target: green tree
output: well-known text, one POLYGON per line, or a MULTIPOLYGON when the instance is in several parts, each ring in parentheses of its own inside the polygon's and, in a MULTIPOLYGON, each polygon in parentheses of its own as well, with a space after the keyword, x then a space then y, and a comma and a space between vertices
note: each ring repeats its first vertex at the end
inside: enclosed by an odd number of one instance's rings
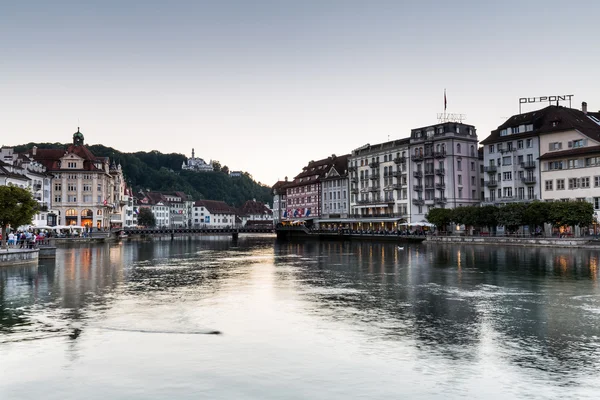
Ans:
POLYGON ((546 202, 535 201, 527 205, 527 206, 523 212, 523 223, 528 225, 533 228, 539 227, 543 227, 544 224, 550 221, 549 216, 552 203, 546 202))
POLYGON ((594 217, 594 210, 592 204, 584 201, 578 202, 555 202, 551 203, 549 215, 549 221, 554 227, 567 226, 587 226, 593 223, 594 217))
POLYGON ((452 222, 452 210, 443 208, 433 208, 428 212, 426 216, 426 220, 436 226, 438 230, 442 230, 445 231, 447 226, 452 222))
POLYGON ((221 163, 218 161, 214 160, 212 161, 213 169, 213 170, 217 172, 221 171, 221 163))
POLYGON ((2 248, 6 248, 6 243, 9 224, 13 228, 23 225, 30 224, 38 209, 38 203, 33 199, 31 194, 28 190, 12 186, 0 186, 0 225, 2 228, 2 248))
POLYGON ((487 227, 489 231, 493 231, 498 225, 498 207, 490 205, 480 207, 477 211, 477 221, 476 225, 480 227, 487 227))
POLYGON ((459 225, 464 225, 468 232, 468 227, 477 226, 478 222, 478 212, 479 207, 473 206, 461 206, 463 207, 458 207, 452 210, 452 221, 459 225))
POLYGON ((156 224, 156 220, 154 215, 149 208, 148 208, 143 207, 139 209, 138 220, 138 225, 140 225, 148 227, 154 227, 156 224))
POLYGON ((518 230, 520 226, 524 225, 523 218, 523 213, 526 206, 522 203, 515 203, 513 204, 508 204, 503 206, 498 209, 498 224, 505 227, 510 233, 512 233, 518 230))

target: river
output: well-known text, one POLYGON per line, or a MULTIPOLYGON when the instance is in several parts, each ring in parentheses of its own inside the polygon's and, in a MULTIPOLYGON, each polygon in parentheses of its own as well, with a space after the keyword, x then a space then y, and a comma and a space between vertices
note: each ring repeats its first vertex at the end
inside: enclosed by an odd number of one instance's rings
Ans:
POLYGON ((56 260, 41 260, 38 267, 0 267, 0 399, 145 399, 449 399, 460 398, 597 399, 600 395, 600 295, 597 250, 413 244, 400 249, 394 244, 324 242, 280 243, 271 237, 241 237, 236 243, 225 237, 189 238, 65 248, 58 249, 56 260))

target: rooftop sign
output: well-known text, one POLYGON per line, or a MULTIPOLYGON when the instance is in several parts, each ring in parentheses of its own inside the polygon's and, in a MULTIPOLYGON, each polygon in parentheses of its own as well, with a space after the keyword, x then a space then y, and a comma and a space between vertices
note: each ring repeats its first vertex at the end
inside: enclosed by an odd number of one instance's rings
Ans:
POLYGON ((571 107, 571 98, 575 95, 557 95, 555 96, 551 96, 529 97, 519 98, 519 113, 521 113, 521 105, 523 104, 541 102, 547 102, 551 103, 555 102, 558 104, 559 101, 569 101, 569 107, 571 107))
POLYGON ((466 118, 466 114, 455 114, 439 113, 438 112, 437 117, 439 123, 453 122, 462 123, 466 118))

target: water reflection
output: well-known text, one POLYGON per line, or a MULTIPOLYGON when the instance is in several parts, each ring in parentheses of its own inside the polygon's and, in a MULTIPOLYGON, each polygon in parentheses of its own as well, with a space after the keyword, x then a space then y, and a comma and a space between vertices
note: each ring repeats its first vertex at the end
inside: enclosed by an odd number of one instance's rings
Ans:
MULTIPOLYGON (((357 320, 379 330, 379 334, 397 340, 413 339, 420 350, 439 353, 446 357, 469 360, 478 356, 491 335, 498 357, 509 357, 519 367, 537 369, 560 375, 565 372, 596 373, 600 370, 598 362, 600 327, 600 304, 597 287, 597 252, 563 249, 463 246, 413 246, 402 252, 392 244, 340 243, 314 243, 305 245, 278 243, 274 249, 277 256, 297 254, 316 261, 312 263, 296 261, 302 268, 294 268, 294 277, 281 273, 281 279, 295 279, 303 283, 306 299, 314 303, 320 315, 335 319, 357 320)), ((274 259, 276 264, 286 265, 290 262, 283 257, 274 259)))
MULTIPOLYGON (((102 329, 117 331, 197 333, 216 321, 232 332, 237 325, 252 332, 248 343, 271 354, 258 362, 297 357, 291 344, 302 342, 313 328, 321 334, 308 341, 321 340, 321 345, 344 348, 345 332, 357 334, 367 355, 377 354, 397 369, 404 362, 420 373, 451 374, 453 379, 469 379, 469 374, 488 366, 505 374, 532 374, 525 380, 565 386, 583 385, 583 378, 600 373, 600 292, 598 288, 598 252, 571 249, 428 245, 410 245, 401 250, 394 244, 347 242, 279 243, 270 238, 242 238, 237 242, 217 237, 200 239, 189 238, 66 248, 58 251, 56 260, 41 260, 39 267, 0 268, 0 351, 21 342, 58 337, 67 342, 71 362, 82 354, 87 355, 103 336, 102 329)), ((210 348, 204 348, 207 363, 227 363, 226 347, 212 353, 210 348)), ((176 350, 179 339, 168 338, 158 343, 176 350)), ((327 362, 314 353, 308 364, 327 362)), ((452 382, 446 392, 468 384, 452 382)), ((238 361, 239 354, 231 349, 230 360, 238 361)), ((226 331, 226 338, 242 339, 226 331)), ((227 346, 235 348, 237 343, 228 341, 227 346)), ((198 367, 195 359, 187 368, 198 367)), ((227 375, 229 366, 218 371, 227 375)), ((237 349, 252 354, 249 348, 237 349)))

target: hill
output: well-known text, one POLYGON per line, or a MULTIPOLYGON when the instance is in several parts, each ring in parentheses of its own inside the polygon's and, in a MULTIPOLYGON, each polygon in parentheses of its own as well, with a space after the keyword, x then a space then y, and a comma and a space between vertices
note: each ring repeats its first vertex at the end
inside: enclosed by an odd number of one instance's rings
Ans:
MULTIPOLYGON (((272 204, 272 199, 270 188, 254 181, 249 173, 245 172, 242 176, 233 178, 223 171, 207 172, 203 173, 181 170, 181 166, 187 158, 183 154, 171 153, 166 155, 156 150, 149 152, 123 153, 115 149, 101 145, 90 145, 86 146, 97 156, 107 157, 121 164, 126 181, 136 190, 140 189, 158 191, 181 191, 191 195, 195 199, 220 200, 239 208, 245 201, 254 199, 267 204, 272 204)), ((16 152, 24 152, 35 146, 41 149, 53 149, 66 148, 67 145, 59 143, 29 143, 13 147, 16 152)), ((226 171, 228 167, 224 166, 222 170, 226 171)))

